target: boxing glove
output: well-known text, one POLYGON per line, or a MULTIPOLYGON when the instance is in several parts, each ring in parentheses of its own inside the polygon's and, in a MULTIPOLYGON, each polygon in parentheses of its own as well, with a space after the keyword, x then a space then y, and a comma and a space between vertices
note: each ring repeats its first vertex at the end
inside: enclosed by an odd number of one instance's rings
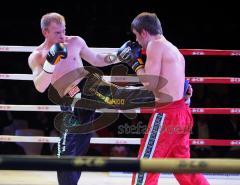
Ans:
POLYGON ((118 50, 117 55, 118 59, 122 62, 126 62, 133 70, 133 71, 137 72, 139 69, 144 68, 144 62, 141 56, 141 47, 138 43, 129 41, 126 41, 118 50))
POLYGON ((192 92, 193 92, 191 84, 190 85, 189 80, 186 79, 184 82, 184 91, 183 96, 186 104, 190 106, 191 102, 191 100, 192 92))
POLYGON ((53 45, 52 45, 47 55, 46 60, 43 66, 43 70, 48 73, 52 74, 55 68, 55 66, 61 59, 65 59, 67 56, 67 49, 63 43, 57 43, 53 45))

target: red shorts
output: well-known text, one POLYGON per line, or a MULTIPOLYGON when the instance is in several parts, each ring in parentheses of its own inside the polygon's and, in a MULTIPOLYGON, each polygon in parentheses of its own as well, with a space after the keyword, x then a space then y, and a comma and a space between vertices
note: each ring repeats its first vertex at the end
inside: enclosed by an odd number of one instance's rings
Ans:
MULTIPOLYGON (((193 121, 190 109, 185 103, 184 100, 180 100, 161 107, 157 107, 155 112, 152 115, 149 121, 147 130, 141 142, 139 151, 138 158, 190 158, 190 147, 189 143, 190 133, 193 125, 193 121)), ((202 174, 174 174, 180 185, 210 185, 202 174)), ((158 183, 159 173, 136 173, 138 174, 133 174, 132 185, 157 185, 158 183)))

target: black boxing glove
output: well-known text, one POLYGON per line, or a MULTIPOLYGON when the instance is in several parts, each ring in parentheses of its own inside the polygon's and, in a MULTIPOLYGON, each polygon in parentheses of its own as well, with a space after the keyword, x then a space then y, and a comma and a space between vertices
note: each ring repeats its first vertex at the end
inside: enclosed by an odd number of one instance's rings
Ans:
POLYGON ((142 48, 141 47, 138 43, 130 41, 126 41, 118 50, 117 55, 118 59, 122 62, 126 62, 136 73, 138 69, 144 68, 144 62, 141 56, 141 52, 142 48))
POLYGON ((122 62, 128 62, 137 58, 141 55, 141 47, 138 43, 130 41, 125 42, 119 49, 118 48, 117 55, 118 59, 122 62))
POLYGON ((63 43, 57 43, 53 45, 52 45, 47 55, 46 60, 43 66, 43 70, 48 73, 52 74, 55 68, 55 66, 61 59, 65 59, 67 56, 67 49, 63 43))
POLYGON ((143 68, 144 68, 145 64, 144 59, 143 61, 142 57, 140 57, 136 58, 136 59, 126 63, 136 72, 140 69, 143 68))

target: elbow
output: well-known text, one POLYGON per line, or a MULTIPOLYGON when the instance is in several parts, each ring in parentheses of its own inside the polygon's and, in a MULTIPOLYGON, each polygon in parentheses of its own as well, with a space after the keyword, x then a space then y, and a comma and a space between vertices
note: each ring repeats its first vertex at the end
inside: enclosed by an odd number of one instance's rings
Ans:
POLYGON ((39 89, 37 89, 38 92, 43 93, 45 92, 45 90, 39 89))
POLYGON ((36 90, 41 93, 44 93, 46 89, 40 88, 41 87, 36 87, 36 90))
POLYGON ((44 87, 40 85, 35 84, 35 87, 38 92, 43 93, 46 91, 46 87, 44 87))
MULTIPOLYGON (((160 83, 158 77, 159 79, 159 77, 151 75, 147 75, 143 73, 138 73, 138 76, 140 81, 146 89, 150 91, 154 91, 158 88, 159 84, 160 83)), ((142 69, 138 70, 141 72, 140 70, 142 69)))
POLYGON ((47 74, 43 73, 43 75, 41 74, 37 76, 34 76, 33 78, 33 82, 36 90, 41 93, 44 93, 50 84, 51 80, 51 77, 50 79, 49 74, 47 74))

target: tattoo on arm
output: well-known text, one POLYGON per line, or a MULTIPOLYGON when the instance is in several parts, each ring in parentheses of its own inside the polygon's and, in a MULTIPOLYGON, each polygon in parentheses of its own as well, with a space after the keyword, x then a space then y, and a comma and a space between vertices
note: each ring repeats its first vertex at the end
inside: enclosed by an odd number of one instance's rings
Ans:
POLYGON ((108 54, 104 57, 104 61, 109 64, 117 63, 118 59, 117 61, 117 56, 114 54, 108 54))

